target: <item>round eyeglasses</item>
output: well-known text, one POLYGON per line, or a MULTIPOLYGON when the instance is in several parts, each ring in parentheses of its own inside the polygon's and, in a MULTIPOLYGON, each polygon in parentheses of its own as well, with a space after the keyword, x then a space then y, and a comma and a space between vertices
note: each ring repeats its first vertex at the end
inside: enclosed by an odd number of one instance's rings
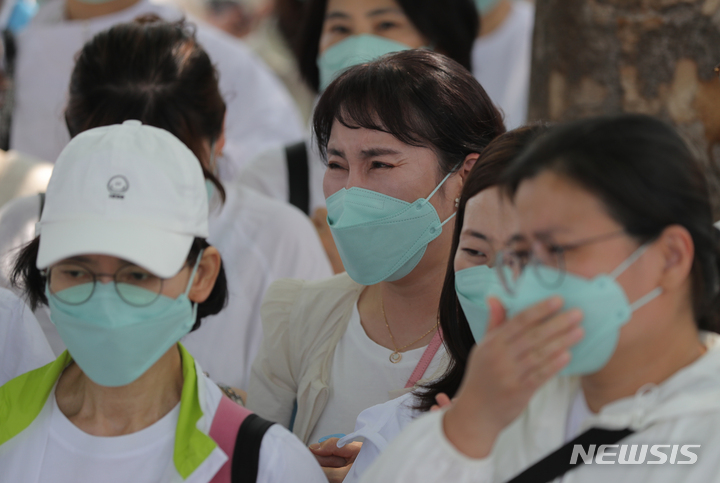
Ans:
POLYGON ((113 274, 94 273, 84 266, 77 263, 68 262, 55 265, 47 270, 47 284, 50 294, 60 301, 70 305, 77 305, 87 302, 94 292, 98 277, 105 276, 112 277, 116 291, 123 301, 133 306, 142 307, 152 304, 160 295, 163 285, 163 279, 135 265, 128 265, 121 268, 113 274))
POLYGON ((506 291, 511 295, 515 294, 518 280, 526 268, 530 266, 539 282, 547 288, 556 288, 561 285, 565 276, 565 252, 595 243, 607 240, 625 234, 624 229, 583 239, 579 241, 562 245, 553 243, 549 240, 537 240, 528 245, 525 241, 525 247, 513 247, 498 254, 495 266, 500 280, 506 291), (541 270, 540 267, 547 267, 554 270, 541 270))

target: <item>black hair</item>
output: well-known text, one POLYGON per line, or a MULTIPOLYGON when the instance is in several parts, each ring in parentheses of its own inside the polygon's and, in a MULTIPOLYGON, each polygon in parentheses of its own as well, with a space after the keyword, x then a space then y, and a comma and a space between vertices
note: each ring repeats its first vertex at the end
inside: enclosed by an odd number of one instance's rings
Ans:
MULTIPOLYGON (((39 305, 47 305, 48 301, 45 293, 46 277, 36 264, 40 243, 40 237, 38 236, 21 248, 17 257, 10 276, 11 285, 22 290, 31 309, 35 311, 39 305)), ((228 299, 228 292, 227 281, 224 266, 221 261, 220 270, 214 286, 208 298, 203 302, 198 304, 196 321, 191 330, 193 331, 200 327, 201 321, 204 317, 217 314, 226 306, 228 299)), ((186 265, 193 266, 202 250, 210 246, 204 238, 195 238, 186 259, 186 265)))
POLYGON ((390 133, 403 143, 433 149, 439 158, 439 173, 442 177, 454 170, 470 153, 481 153, 490 141, 505 131, 502 116, 477 80, 461 65, 442 54, 425 50, 409 50, 384 56, 372 62, 351 67, 330 84, 321 96, 314 113, 313 124, 316 141, 323 159, 327 160, 326 149, 335 120, 350 128, 365 128, 390 133))
MULTIPOLYGON (((479 30, 479 16, 473 0, 396 0, 398 4, 415 28, 425 37, 435 50, 450 57, 471 71, 471 58, 473 46, 479 30)), ((310 87, 317 92, 319 88, 319 71, 317 65, 319 46, 326 14, 327 0, 307 0, 301 29, 297 35, 297 40, 294 44, 301 74, 310 87)))
POLYGON ((450 398, 454 397, 462 381, 470 351, 475 344, 468 322, 458 300, 455 288, 454 260, 459 244, 460 235, 463 228, 464 214, 467 202, 482 191, 498 185, 503 172, 531 141, 546 131, 547 127, 541 124, 537 124, 513 130, 499 136, 487 146, 466 178, 461 193, 458 205, 450 255, 439 306, 439 318, 445 347, 450 357, 450 362, 444 374, 439 379, 424 386, 415 393, 415 408, 421 411, 428 411, 435 403, 435 397, 441 393, 447 394, 450 398))
POLYGON ((624 114, 578 121, 556 128, 536 143, 514 162, 505 175, 503 182, 512 196, 522 182, 543 172, 550 171, 578 184, 599 198, 610 216, 624 228, 625 232, 643 244, 658 238, 667 226, 676 225, 684 227, 692 238, 694 246, 694 259, 690 276, 692 287, 692 303, 695 320, 699 329, 720 332, 720 278, 720 237, 713 225, 713 217, 707 182, 702 167, 674 128, 662 121, 645 115, 624 114))
POLYGON ((68 103, 65 112, 65 120, 71 137, 91 128, 116 124, 132 119, 168 131, 180 139, 200 161, 204 176, 215 185, 224 201, 225 190, 216 175, 212 172, 205 142, 216 143, 222 132, 226 106, 218 86, 218 75, 208 55, 197 42, 193 29, 183 21, 167 22, 154 15, 145 15, 132 22, 117 25, 94 36, 79 52, 70 81, 68 103))

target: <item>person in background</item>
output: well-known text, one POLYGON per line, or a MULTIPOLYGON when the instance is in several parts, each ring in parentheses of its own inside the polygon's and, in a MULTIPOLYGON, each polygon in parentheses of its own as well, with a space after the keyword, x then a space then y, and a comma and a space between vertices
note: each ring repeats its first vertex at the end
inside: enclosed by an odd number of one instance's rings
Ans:
MULTIPOLYGON (((90 128, 120 123, 131 118, 167 130, 186 144, 201 162, 210 201, 210 240, 223 256, 230 294, 227 308, 183 341, 215 381, 245 390, 251 365, 262 339, 259 308, 266 289, 276 279, 289 277, 315 280, 330 276, 332 272, 316 233, 307 217, 292 207, 235 184, 221 184, 217 174, 224 161, 221 155, 224 139, 223 123, 225 104, 218 87, 217 75, 209 57, 201 47, 187 24, 166 22, 152 16, 134 22, 118 25, 95 36, 81 51, 71 78, 69 100, 64 116, 72 137, 90 128), (128 50, 126 45, 135 45, 137 50, 128 50)), ((17 253, 16 248, 34 237, 34 226, 41 208, 39 196, 14 201, 0 216, 0 242, 0 253, 4 252, 8 261, 17 253)), ((53 324, 43 324, 57 353, 64 349, 53 324)))
MULTIPOLYGON (((308 85, 314 92, 321 93, 334 77, 350 66, 372 60, 384 54, 414 48, 427 48, 445 54, 470 70, 473 44, 478 33, 478 19, 472 0, 452 0, 440 2, 431 0, 308 0, 295 46, 301 74, 308 85)), ((259 190, 268 195, 295 205, 312 217, 323 238, 337 274, 344 269, 327 230, 325 203, 322 184, 325 168, 320 156, 307 138, 303 143, 275 147, 256 157, 240 175, 240 182, 259 190)))
MULTIPOLYGON (((43 5, 28 27, 17 36, 16 86, 10 148, 53 162, 69 138, 63 118, 63 112, 67 98, 67 90, 76 52, 96 34, 118 23, 128 22, 141 15, 153 14, 170 21, 181 19, 182 13, 174 7, 152 3, 148 0, 51 0, 43 5)), ((226 143, 223 155, 229 160, 222 166, 221 179, 228 181, 233 180, 241 168, 257 154, 275 145, 292 142, 302 138, 303 132, 297 110, 283 86, 267 68, 239 41, 204 23, 198 23, 196 29, 197 38, 216 66, 219 76, 220 90, 228 107, 225 121, 226 143)))
POLYGON ((473 73, 505 116, 505 123, 509 130, 523 125, 527 120, 529 94, 535 7, 534 3, 527 0, 475 0, 482 21, 478 37, 473 48, 472 59, 473 73))
POLYGON ((479 319, 466 317, 463 308, 467 299, 482 300, 491 287, 488 277, 499 253, 516 233, 518 220, 512 203, 504 194, 498 184, 502 173, 530 142, 547 129, 544 125, 534 125, 510 131, 497 137, 485 148, 465 180, 459 201, 451 251, 439 306, 440 324, 444 345, 450 358, 447 370, 439 379, 398 398, 366 409, 358 416, 354 432, 340 439, 332 438, 310 447, 324 467, 337 466, 333 469, 325 468, 331 482, 357 483, 364 472, 408 424, 432 408, 436 403, 436 398, 447 400, 455 396, 465 371, 468 355, 475 343, 474 334, 479 324, 486 323, 487 313, 477 312, 479 319), (362 437, 363 443, 350 443, 362 437))
POLYGON ((501 116, 478 83, 462 65, 439 53, 417 49, 389 55, 344 71, 323 93, 315 110, 314 125, 318 146, 328 161, 324 184, 328 207, 328 221, 347 272, 319 282, 288 280, 275 282, 269 289, 262 308, 264 339, 253 366, 248 393, 248 406, 262 416, 290 428, 307 445, 329 435, 351 432, 360 411, 412 390, 419 382, 434 379, 444 372, 446 360, 438 331, 438 306, 458 196, 468 172, 489 142, 504 131, 501 116))
POLYGON ((68 348, 56 361, 9 381, 0 390, 0 480, 66 483, 152 481, 229 482, 232 473, 256 471, 250 481, 261 483, 296 481, 320 483, 324 474, 308 450, 283 427, 262 421, 226 398, 179 341, 184 334, 198 327, 204 317, 222 311, 228 292, 221 255, 208 241, 208 203, 201 163, 185 145, 167 131, 128 120, 124 124, 91 129, 76 136, 60 154, 46 194, 48 203, 39 223, 39 236, 24 248, 13 272, 32 305, 48 304, 52 318, 68 348), (260 424, 262 430, 248 431, 252 424, 260 424), (236 462, 249 462, 238 469, 236 462))
POLYGON ((54 355, 40 327, 31 310, 25 305, 21 299, 8 290, 0 288, 0 387, 8 381, 24 373, 38 368, 53 361, 54 355))
POLYGON ((420 417, 393 441, 363 477, 362 482, 505 482, 522 473, 524 481, 622 482, 716 482, 720 469, 714 450, 720 443, 720 337, 719 303, 720 280, 720 234, 712 225, 712 212, 705 173, 680 136, 667 124, 647 116, 625 114, 573 122, 543 135, 512 163, 502 180, 517 209, 520 236, 501 254, 489 279, 494 285, 486 299, 470 295, 462 306, 478 342, 470 352, 462 382, 449 408, 420 417), (634 464, 594 464, 633 460, 634 464))

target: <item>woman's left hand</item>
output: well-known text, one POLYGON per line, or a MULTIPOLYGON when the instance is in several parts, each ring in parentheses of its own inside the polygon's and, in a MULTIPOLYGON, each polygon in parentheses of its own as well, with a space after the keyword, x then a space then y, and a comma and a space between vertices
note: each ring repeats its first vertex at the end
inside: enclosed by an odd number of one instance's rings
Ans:
POLYGON ((344 480, 362 447, 362 443, 358 442, 351 442, 339 448, 337 445, 339 438, 331 438, 320 443, 316 443, 309 446, 310 451, 314 454, 330 483, 340 483, 344 480))

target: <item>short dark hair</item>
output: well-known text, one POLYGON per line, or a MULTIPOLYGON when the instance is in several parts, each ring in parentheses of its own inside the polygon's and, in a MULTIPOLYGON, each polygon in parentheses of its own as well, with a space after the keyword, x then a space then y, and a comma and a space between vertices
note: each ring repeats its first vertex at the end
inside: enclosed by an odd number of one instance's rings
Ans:
MULTIPOLYGON (((479 16, 473 0, 396 0, 399 5, 417 30, 429 41, 433 48, 457 61, 467 69, 471 71, 471 59, 473 46, 479 30, 479 16)), ((309 0, 305 10, 301 29, 295 44, 295 54, 298 60, 301 74, 310 87, 317 92, 319 88, 319 71, 317 65, 319 46, 326 14, 327 0, 309 0)))
POLYGON ((713 225, 713 216, 707 181, 701 166, 674 128, 664 122, 646 115, 624 114, 572 122, 557 128, 535 143, 510 166, 502 181, 513 196, 521 182, 546 171, 553 172, 580 185, 599 198, 609 214, 626 232, 642 244, 656 239, 667 226, 676 225, 684 227, 692 237, 694 248, 694 257, 691 275, 693 312, 698 329, 720 332, 720 235, 713 225))
POLYGON ((484 190, 498 185, 503 172, 528 144, 547 130, 544 124, 535 124, 513 130, 499 136, 487 146, 466 178, 463 186, 458 205, 450 255, 439 306, 439 318, 445 346, 450 357, 450 362, 446 371, 438 380, 422 387, 416 394, 416 408, 421 411, 428 411, 435 403, 435 397, 442 392, 451 398, 455 396, 463 377, 470 352, 475 342, 467 320, 458 300, 455 288, 454 260, 463 226, 465 208, 469 200, 484 190))
POLYGON ((71 137, 91 128, 121 123, 126 120, 136 119, 145 124, 167 130, 181 140, 200 160, 204 176, 216 186, 224 201, 225 192, 221 182, 209 168, 209 160, 204 142, 215 143, 222 133, 226 106, 218 86, 218 75, 208 55, 197 42, 193 29, 183 21, 167 22, 154 15, 146 15, 132 22, 117 25, 94 36, 80 51, 70 80, 69 99, 65 112, 65 120, 71 137))
MULTIPOLYGON (((46 277, 36 266, 41 237, 37 236, 20 250, 10 276, 11 285, 22 290, 26 295, 26 300, 34 312, 39 305, 47 305, 48 301, 45 293, 46 277)), ((200 326, 202 318, 219 313, 227 305, 228 295, 227 282, 224 267, 221 262, 220 270, 214 286, 208 298, 203 302, 198 304, 196 320, 191 331, 196 330, 200 326)), ((204 238, 195 238, 186 259, 186 265, 193 266, 202 250, 210 246, 204 238)))
POLYGON ((335 119, 350 128, 365 128, 389 133, 405 144, 430 148, 437 153, 440 165, 439 174, 443 176, 455 169, 470 153, 481 153, 490 141, 505 131, 502 116, 476 79, 461 65, 442 54, 425 50, 409 50, 384 56, 372 62, 355 66, 342 73, 322 94, 315 110, 313 124, 317 143, 323 158, 327 160, 326 149, 335 119))

